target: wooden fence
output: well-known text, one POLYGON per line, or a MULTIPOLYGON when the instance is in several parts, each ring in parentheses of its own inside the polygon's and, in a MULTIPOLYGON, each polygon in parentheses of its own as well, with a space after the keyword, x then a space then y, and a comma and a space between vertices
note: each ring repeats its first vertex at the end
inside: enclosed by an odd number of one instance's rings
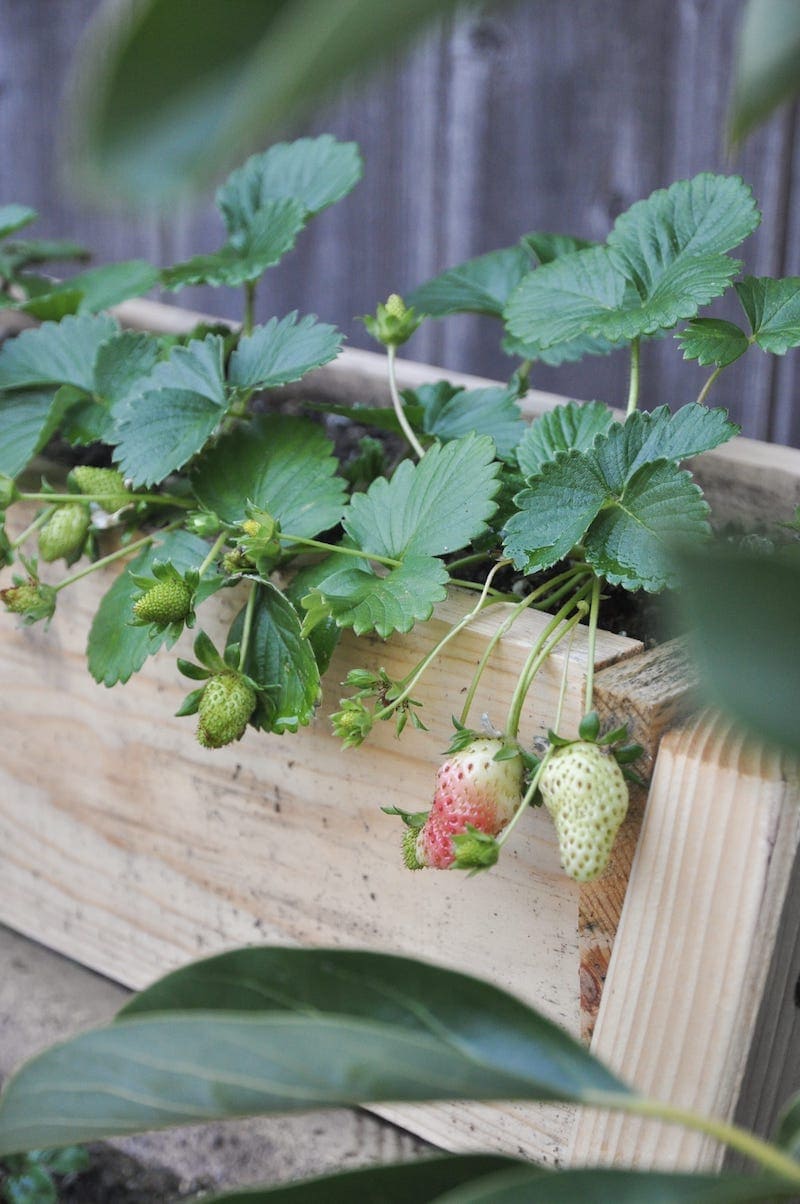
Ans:
MULTIPOLYGON (((725 158, 723 127, 740 2, 727 0, 529 0, 496 8, 469 4, 456 20, 435 28, 415 49, 366 84, 350 88, 300 132, 328 131, 361 144, 366 160, 366 178, 350 198, 318 219, 283 266, 271 272, 259 298, 259 318, 297 307, 339 324, 356 347, 370 344, 355 316, 369 311, 391 290, 405 291, 451 263, 514 241, 527 229, 561 230, 603 239, 616 214, 653 189, 702 170, 737 170, 751 183, 764 213, 764 223, 745 248, 748 270, 760 274, 800 274, 800 168, 794 110, 785 110, 755 135, 734 159, 725 158)), ((61 92, 75 43, 97 5, 94 0, 0 0, 0 203, 15 200, 35 206, 42 214, 41 233, 85 239, 99 260, 142 255, 163 265, 218 245, 220 225, 210 205, 153 213, 98 213, 68 193, 59 168, 61 92)), ((754 349, 720 381, 711 399, 728 406, 749 435, 800 444, 797 352, 776 360, 754 349)), ((488 319, 458 318, 427 325, 409 346, 408 354, 443 366, 494 376, 508 375, 513 364, 498 349, 498 327, 488 319)), ((559 370, 536 370, 532 381, 541 388, 617 402, 625 395, 627 364, 623 353, 559 370)), ((684 363, 669 337, 644 349, 643 391, 646 404, 694 398, 707 371, 684 363)), ((241 300, 206 290, 188 290, 178 299, 196 308, 236 317, 241 300)))

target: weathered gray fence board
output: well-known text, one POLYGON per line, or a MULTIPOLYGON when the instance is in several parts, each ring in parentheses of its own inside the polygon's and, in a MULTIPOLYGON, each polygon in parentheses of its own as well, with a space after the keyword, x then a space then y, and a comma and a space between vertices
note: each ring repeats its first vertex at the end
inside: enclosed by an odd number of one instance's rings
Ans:
MULTIPOLYGON (((348 90, 304 128, 359 140, 368 164, 364 181, 348 200, 318 218, 287 262, 268 276, 258 301, 260 316, 297 307, 338 323, 356 346, 370 344, 356 317, 393 289, 403 290, 462 258, 513 242, 525 229, 555 229, 602 239, 617 213, 652 189, 701 170, 738 170, 752 183, 766 218, 747 248, 748 268, 758 273, 800 272, 800 213, 797 205, 800 153, 791 112, 772 119, 733 160, 726 160, 722 129, 731 73, 733 33, 742 4, 724 0, 535 0, 490 9, 467 5, 459 20, 437 27, 402 61, 390 62, 375 81, 348 90)), ((217 245, 221 227, 209 209, 172 211, 167 219, 145 214, 98 214, 67 195, 56 166, 63 81, 77 38, 97 5, 96 0, 0 0, 0 201, 21 200, 41 210, 43 232, 85 238, 101 260, 138 254, 165 263, 217 245)), ((728 406, 749 434, 800 443, 796 354, 776 364, 756 350, 721 378, 712 399, 728 406)), ((491 376, 507 374, 514 365, 498 348, 498 327, 489 319, 457 318, 426 326, 408 350, 417 358, 491 376)), ((618 401, 626 391, 627 357, 618 353, 557 371, 536 368, 533 381, 542 388, 618 401)), ((707 372, 679 360, 670 337, 645 347, 643 390, 648 403, 684 401, 696 395, 707 372)), ((178 299, 195 307, 238 317, 240 298, 189 289, 178 299)))

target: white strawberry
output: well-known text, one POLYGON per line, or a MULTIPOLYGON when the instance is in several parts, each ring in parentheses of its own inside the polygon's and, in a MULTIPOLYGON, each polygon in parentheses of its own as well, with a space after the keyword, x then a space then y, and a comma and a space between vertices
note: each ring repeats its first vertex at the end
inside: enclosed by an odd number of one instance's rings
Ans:
POLYGON ((490 836, 496 836, 512 818, 521 801, 523 777, 523 762, 519 754, 498 761, 493 758, 505 747, 501 739, 477 738, 460 751, 451 755, 438 770, 433 803, 430 813, 416 840, 416 858, 419 865, 442 869, 450 868, 456 859, 453 837, 468 833, 469 826, 490 836))
POLYGON ((563 868, 569 876, 580 882, 588 882, 598 877, 606 867, 615 837, 628 809, 628 790, 621 770, 615 759, 596 744, 586 741, 579 741, 557 749, 552 755, 541 775, 539 787, 543 800, 555 823, 563 868))

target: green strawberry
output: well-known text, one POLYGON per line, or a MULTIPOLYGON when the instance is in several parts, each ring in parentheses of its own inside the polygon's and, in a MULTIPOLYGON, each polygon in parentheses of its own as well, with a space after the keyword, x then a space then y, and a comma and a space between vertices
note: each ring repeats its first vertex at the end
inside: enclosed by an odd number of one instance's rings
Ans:
POLYGON ((113 513, 128 503, 129 497, 122 474, 115 469, 87 466, 79 466, 72 470, 71 477, 83 494, 94 495, 102 499, 99 503, 106 512, 113 513))
POLYGON ((255 690, 242 676, 232 671, 211 676, 205 687, 198 708, 199 720, 197 735, 198 742, 205 748, 219 748, 240 739, 255 708, 257 700, 255 690))
POLYGON ((38 542, 40 558, 46 562, 52 562, 62 557, 69 562, 77 559, 84 546, 90 523, 90 516, 88 506, 80 501, 59 506, 40 530, 38 542))
POLYGON ((166 627, 173 623, 180 623, 188 616, 192 608, 193 592, 189 584, 177 574, 154 584, 134 603, 133 610, 137 620, 141 623, 152 623, 160 627, 166 627))
POLYGON ((627 812, 628 804, 628 790, 621 770, 615 759, 596 744, 586 741, 578 741, 557 749, 552 755, 541 774, 539 786, 543 801, 554 821, 558 835, 562 866, 568 875, 579 882, 588 882, 598 877, 606 866, 616 834, 627 812))

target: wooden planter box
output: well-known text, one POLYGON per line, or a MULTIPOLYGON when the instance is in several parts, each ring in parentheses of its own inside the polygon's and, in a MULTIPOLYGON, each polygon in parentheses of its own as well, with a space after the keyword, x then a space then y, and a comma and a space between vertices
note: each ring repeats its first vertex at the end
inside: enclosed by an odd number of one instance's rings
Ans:
MULTIPOLYGON (((600 633, 595 694, 606 719, 629 718, 655 769, 648 799, 636 798, 608 875, 583 889, 562 875, 550 817, 532 810, 499 867, 478 878, 430 872, 411 875, 401 866, 398 823, 381 815, 379 805, 425 808, 461 690, 505 608, 492 608, 448 647, 419 687, 429 732, 407 731, 399 743, 384 724, 360 750, 342 753, 326 721, 347 669, 359 663, 400 676, 472 600, 456 594, 440 607, 432 625, 398 639, 344 639, 327 676, 325 708, 297 737, 249 733, 235 746, 210 753, 196 745, 190 720, 171 718, 186 691, 170 655, 153 658, 129 684, 107 692, 87 675, 84 652, 88 621, 112 576, 98 572, 65 593, 51 629, 0 626, 0 921, 135 989, 185 961, 245 942, 361 946, 421 956, 492 979, 520 995, 576 1035, 591 1036, 593 1050, 645 1092, 764 1127, 782 1097, 794 1088, 798 905, 794 861, 800 835, 797 781, 782 762, 709 713, 688 717, 691 673, 680 646, 645 653, 634 640, 600 633)), ((383 1113, 448 1149, 504 1149, 548 1163, 621 1160, 639 1166, 715 1167, 721 1155, 706 1139, 661 1126, 566 1107, 458 1105, 382 1108, 383 1113)), ((703 458, 699 474, 718 515, 787 517, 800 501, 800 452, 741 440, 703 458)), ((386 397, 383 357, 351 350, 301 385, 303 394, 372 401, 386 397)), ((530 640, 547 620, 530 611, 503 640, 483 681, 478 708, 501 718, 530 640)), ((558 654, 539 676, 520 729, 528 740, 551 725, 564 662, 558 654)), ((176 331, 192 327, 198 315, 139 301, 120 308, 129 325, 176 331)), ((573 645, 563 728, 568 731, 579 719, 587 643, 580 627, 573 645)), ((228 592, 204 607, 203 624, 214 638, 213 607, 219 626, 237 604, 228 592)), ((438 378, 436 368, 400 364, 402 386, 438 378)), ((526 405, 533 416, 560 399, 532 392, 526 405)), ((473 386, 488 382, 447 372, 449 379, 473 386)))

